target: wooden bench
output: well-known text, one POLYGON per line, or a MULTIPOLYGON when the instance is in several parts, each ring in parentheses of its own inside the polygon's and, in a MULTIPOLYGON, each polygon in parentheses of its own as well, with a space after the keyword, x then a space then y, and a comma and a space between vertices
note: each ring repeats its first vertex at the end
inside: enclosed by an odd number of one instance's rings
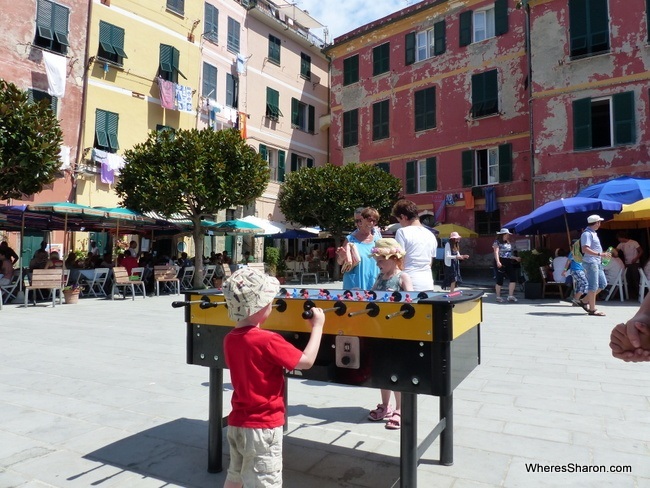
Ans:
MULTIPOLYGON (((54 268, 50 269, 36 269, 32 271, 31 282, 29 285, 25 285, 24 296, 24 304, 26 309, 28 306, 28 301, 29 291, 47 289, 51 290, 52 298, 52 306, 55 306, 57 291, 59 296, 59 304, 62 304, 63 274, 63 270, 60 268, 54 268)), ((32 293, 34 305, 36 305, 36 294, 32 293)))
POLYGON ((139 280, 137 276, 134 276, 132 280, 125 267, 113 267, 113 273, 114 277, 113 282, 113 287, 111 295, 111 299, 114 300, 115 293, 119 293, 119 289, 121 286, 123 298, 126 299, 126 291, 127 287, 131 289, 132 299, 135 300, 135 288, 140 287, 144 298, 146 297, 145 285, 143 281, 139 280))
POLYGON ((156 286, 156 296, 159 296, 160 290, 160 283, 162 282, 166 287, 170 285, 173 286, 174 291, 176 291, 176 294, 180 294, 180 281, 177 277, 178 270, 173 266, 159 265, 154 267, 154 279, 156 286))

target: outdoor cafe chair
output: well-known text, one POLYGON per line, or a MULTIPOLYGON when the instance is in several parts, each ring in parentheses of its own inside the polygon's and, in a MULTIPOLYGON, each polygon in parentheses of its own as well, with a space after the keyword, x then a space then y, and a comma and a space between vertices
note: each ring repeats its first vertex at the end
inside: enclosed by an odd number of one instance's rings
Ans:
POLYGON ((620 300, 622 302, 629 298, 628 286, 626 278, 626 274, 627 268, 622 268, 615 280, 611 283, 611 287, 608 292, 605 301, 609 301, 612 296, 614 291, 618 289, 620 300))
POLYGON ((204 267, 203 284, 211 288, 213 287, 212 280, 214 276, 216 269, 216 265, 205 265, 204 267))
POLYGON ((182 290, 188 290, 193 288, 193 281, 195 270, 195 266, 188 266, 183 269, 182 275, 178 278, 180 278, 180 285, 182 290))
POLYGON ((87 286, 87 293, 99 298, 100 296, 107 297, 107 294, 104 288, 108 279, 110 275, 111 269, 109 268, 95 268, 91 279, 85 279, 85 283, 87 286))
POLYGON ((646 290, 650 293, 650 281, 646 275, 643 268, 639 268, 640 277, 639 284, 639 303, 643 302, 646 290))
POLYGON ((6 303, 16 299, 19 290, 20 278, 20 269, 15 269, 13 273, 12 278, 10 283, 6 285, 0 285, 0 296, 6 303))
POLYGON ((129 276, 125 267, 115 267, 113 270, 113 278, 114 276, 112 287, 111 299, 114 300, 115 294, 119 293, 119 289, 121 288, 123 298, 126 299, 126 290, 130 287, 132 298, 132 300, 135 300, 136 288, 139 288, 142 292, 143 298, 146 298, 146 292, 143 280, 133 279, 133 276, 129 276))

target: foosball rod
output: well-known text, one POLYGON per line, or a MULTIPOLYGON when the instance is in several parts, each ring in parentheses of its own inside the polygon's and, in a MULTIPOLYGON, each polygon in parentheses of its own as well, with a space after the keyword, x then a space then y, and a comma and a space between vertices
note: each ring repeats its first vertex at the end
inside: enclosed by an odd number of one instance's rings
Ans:
MULTIPOLYGON (((333 307, 329 308, 323 309, 323 313, 328 313, 332 311, 335 311, 337 315, 341 316, 344 315, 347 309, 346 305, 342 301, 337 301, 333 307)), ((311 319, 313 316, 313 312, 310 307, 310 309, 306 310, 302 313, 302 319, 311 319)))

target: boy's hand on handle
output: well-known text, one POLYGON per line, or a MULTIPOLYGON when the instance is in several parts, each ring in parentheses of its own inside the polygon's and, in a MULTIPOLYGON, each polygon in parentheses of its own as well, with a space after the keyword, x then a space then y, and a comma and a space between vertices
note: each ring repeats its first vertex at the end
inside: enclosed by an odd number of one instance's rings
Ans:
POLYGON ((325 320, 325 315, 322 308, 314 307, 309 310, 313 313, 310 319, 306 319, 310 324, 313 329, 317 327, 323 327, 325 320))

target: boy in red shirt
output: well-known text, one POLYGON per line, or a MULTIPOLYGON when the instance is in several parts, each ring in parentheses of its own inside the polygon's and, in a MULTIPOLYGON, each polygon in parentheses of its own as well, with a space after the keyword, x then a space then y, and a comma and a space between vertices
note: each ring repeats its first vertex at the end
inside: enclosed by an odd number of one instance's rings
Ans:
POLYGON ((223 289, 230 319, 237 322, 237 326, 224 338, 224 352, 234 390, 232 400, 232 410, 228 418, 228 437, 231 459, 224 488, 259 487, 282 487, 282 444, 285 409, 283 396, 284 388, 284 370, 309 369, 314 364, 321 340, 325 316, 320 308, 313 308, 313 316, 309 321, 312 327, 312 333, 305 349, 301 351, 286 341, 280 334, 259 328, 271 313, 273 300, 279 292, 278 280, 256 269, 246 267, 238 270, 224 283, 223 289))

